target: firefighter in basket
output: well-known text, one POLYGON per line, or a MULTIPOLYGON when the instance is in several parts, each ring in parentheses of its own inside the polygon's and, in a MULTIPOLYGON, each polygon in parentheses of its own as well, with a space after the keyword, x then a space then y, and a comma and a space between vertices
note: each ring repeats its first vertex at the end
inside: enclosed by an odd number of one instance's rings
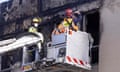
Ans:
POLYGON ((58 34, 67 32, 68 29, 70 34, 73 33, 70 31, 78 31, 78 27, 79 26, 75 25, 73 17, 73 13, 72 9, 66 9, 65 12, 65 16, 63 20, 57 27, 58 28, 53 31, 54 34, 58 34))

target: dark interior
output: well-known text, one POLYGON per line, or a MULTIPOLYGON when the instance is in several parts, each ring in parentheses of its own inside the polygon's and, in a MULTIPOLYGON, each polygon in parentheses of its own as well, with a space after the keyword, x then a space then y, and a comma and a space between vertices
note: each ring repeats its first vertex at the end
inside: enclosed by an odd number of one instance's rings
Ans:
MULTIPOLYGON (((98 11, 94 11, 96 12, 89 13, 86 15, 87 21, 87 27, 86 25, 87 29, 87 31, 89 34, 90 32, 94 40, 94 42, 93 46, 99 46, 100 33, 99 29, 100 31, 100 25, 99 27, 100 23, 100 15, 98 11)), ((92 55, 91 53, 92 59, 91 63, 94 64, 94 63, 98 63, 99 57, 99 47, 93 47, 91 51, 92 55)))

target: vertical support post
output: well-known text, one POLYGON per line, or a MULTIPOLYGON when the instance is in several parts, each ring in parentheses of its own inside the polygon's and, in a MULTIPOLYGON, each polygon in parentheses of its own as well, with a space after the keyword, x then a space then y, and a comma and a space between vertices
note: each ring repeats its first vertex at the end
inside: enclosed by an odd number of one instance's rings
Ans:
POLYGON ((24 65, 28 60, 28 56, 27 58, 28 54, 27 51, 27 47, 24 46, 23 49, 23 54, 22 61, 22 65, 24 65))
POLYGON ((37 45, 38 48, 36 49, 35 54, 36 52, 35 57, 35 62, 38 61, 39 61, 40 57, 39 53, 41 52, 41 42, 38 42, 37 45))
POLYGON ((38 49, 36 49, 35 54, 35 62, 39 61, 40 58, 38 49))
POLYGON ((82 30, 85 31, 86 31, 86 26, 87 22, 86 17, 87 16, 83 15, 83 25, 82 30))

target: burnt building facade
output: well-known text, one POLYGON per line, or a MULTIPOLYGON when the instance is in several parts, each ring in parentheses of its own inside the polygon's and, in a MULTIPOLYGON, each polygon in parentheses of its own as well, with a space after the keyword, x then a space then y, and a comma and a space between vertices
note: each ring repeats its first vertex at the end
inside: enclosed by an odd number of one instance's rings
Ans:
MULTIPOLYGON (((74 10, 86 11, 86 12, 100 7, 101 1, 99 0, 68 0, 70 1, 66 0, 33 0, 35 1, 31 0, 10 0, 6 2, 0 4, 0 26, 1 24, 0 29, 1 29, 0 36, 7 35, 13 33, 21 32, 28 29, 28 28, 31 24, 31 19, 36 16, 38 16, 42 17, 45 22, 46 20, 47 17, 52 17, 57 14, 65 13, 64 12, 64 10, 67 8, 72 8, 74 10)), ((49 28, 49 25, 48 26, 49 28)))

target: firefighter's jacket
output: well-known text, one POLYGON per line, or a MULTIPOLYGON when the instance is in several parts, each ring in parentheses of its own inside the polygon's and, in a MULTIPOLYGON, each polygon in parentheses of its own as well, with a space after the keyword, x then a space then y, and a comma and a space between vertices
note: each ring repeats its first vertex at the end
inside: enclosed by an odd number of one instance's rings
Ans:
POLYGON ((32 26, 29 28, 29 32, 35 33, 38 32, 37 28, 32 26))
POLYGON ((73 29, 77 31, 78 30, 78 26, 75 25, 72 18, 64 18, 64 21, 58 26, 58 30, 59 28, 60 32, 63 32, 61 33, 65 32, 65 29, 73 29))
POLYGON ((64 27, 68 27, 72 25, 73 23, 73 19, 71 18, 64 18, 64 21, 62 23, 64 27))

